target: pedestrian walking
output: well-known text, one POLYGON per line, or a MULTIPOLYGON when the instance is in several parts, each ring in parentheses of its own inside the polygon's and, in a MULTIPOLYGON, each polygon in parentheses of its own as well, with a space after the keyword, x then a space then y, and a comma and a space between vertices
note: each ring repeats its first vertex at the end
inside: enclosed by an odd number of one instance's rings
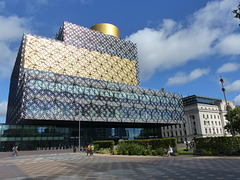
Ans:
POLYGON ((15 155, 18 156, 18 146, 16 146, 15 149, 15 155))
POLYGON ((90 153, 91 149, 90 144, 88 144, 87 151, 87 157, 89 153, 91 155, 90 153))
POLYGON ((170 154, 173 153, 172 147, 170 145, 167 153, 167 157, 170 157, 170 154))
POLYGON ((90 152, 91 150, 90 155, 93 155, 94 151, 94 145, 92 143, 91 148, 90 152))
POLYGON ((9 154, 10 157, 17 156, 18 156, 17 151, 18 153, 18 146, 13 146, 12 150, 13 152, 10 156, 9 154))

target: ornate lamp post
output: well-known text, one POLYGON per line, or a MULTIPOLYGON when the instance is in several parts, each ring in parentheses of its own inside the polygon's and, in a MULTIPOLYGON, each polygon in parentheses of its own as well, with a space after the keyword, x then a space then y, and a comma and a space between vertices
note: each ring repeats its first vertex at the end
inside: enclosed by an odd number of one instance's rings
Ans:
POLYGON ((80 118, 79 120, 79 153, 80 151, 80 118))
POLYGON ((232 127, 232 121, 230 115, 229 106, 227 102, 225 91, 224 84, 223 85, 224 81, 222 77, 223 76, 220 76, 220 81, 222 85, 222 92, 223 90, 225 100, 226 106, 228 113, 228 118, 230 122, 230 125, 232 137, 234 145, 235 151, 236 153, 237 151, 237 149, 235 139, 235 134, 232 127))

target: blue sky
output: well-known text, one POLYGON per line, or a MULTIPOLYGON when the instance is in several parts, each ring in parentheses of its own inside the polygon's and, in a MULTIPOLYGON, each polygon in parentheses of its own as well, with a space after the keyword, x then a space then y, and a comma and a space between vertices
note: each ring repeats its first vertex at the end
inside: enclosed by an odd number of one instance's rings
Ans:
POLYGON ((187 0, 149 0, 120 0, 122 1, 107 0, 0 0, 0 113, 0 122, 5 122, 9 88, 10 77, 20 44, 23 33, 28 33, 49 38, 54 38, 61 25, 66 21, 86 27, 90 27, 99 23, 110 23, 115 25, 119 28, 121 38, 137 43, 139 59, 140 77, 140 86, 145 88, 158 89, 164 88, 167 91, 177 93, 185 96, 197 94, 198 95, 223 99, 223 94, 221 90, 220 75, 222 75, 225 82, 225 86, 227 91, 227 98, 232 101, 237 105, 240 105, 240 29, 238 25, 239 21, 233 18, 235 16, 230 12, 237 7, 239 1, 233 0, 203 0, 199 1, 187 0))

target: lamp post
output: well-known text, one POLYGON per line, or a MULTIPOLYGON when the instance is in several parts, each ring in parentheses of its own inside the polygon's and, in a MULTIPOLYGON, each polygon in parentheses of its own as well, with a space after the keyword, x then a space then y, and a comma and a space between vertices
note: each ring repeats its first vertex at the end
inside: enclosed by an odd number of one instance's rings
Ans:
POLYGON ((79 153, 80 151, 80 118, 79 120, 79 153))
POLYGON ((233 130, 231 117, 230 116, 229 106, 227 102, 225 91, 224 84, 223 85, 224 81, 222 77, 222 76, 220 76, 220 81, 222 85, 222 90, 224 94, 225 101, 227 110, 228 112, 228 120, 229 118, 231 131, 233 141, 235 150, 236 153, 237 151, 237 149, 235 139, 235 134, 233 130))

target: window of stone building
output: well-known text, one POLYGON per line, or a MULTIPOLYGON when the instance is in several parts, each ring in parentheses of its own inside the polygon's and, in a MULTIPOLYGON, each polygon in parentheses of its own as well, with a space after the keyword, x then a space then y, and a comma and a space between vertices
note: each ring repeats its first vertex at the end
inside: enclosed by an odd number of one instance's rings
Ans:
POLYGON ((205 133, 207 133, 207 128, 205 128, 205 133))
POLYGON ((212 119, 212 115, 210 115, 211 120, 212 119))
POLYGON ((165 131, 163 134, 164 138, 165 136, 165 131))
POLYGON ((186 127, 185 123, 184 122, 183 126, 186 127))
POLYGON ((175 132, 176 136, 178 136, 178 132, 177 131, 175 132))
POLYGON ((206 118, 209 118, 208 114, 207 113, 206 118))
POLYGON ((214 115, 214 119, 216 119, 216 115, 214 115))
POLYGON ((181 124, 179 124, 179 128, 181 128, 181 124))
POLYGON ((206 125, 206 121, 204 121, 204 125, 206 125))
POLYGON ((222 129, 220 127, 220 133, 222 133, 222 129))
POLYGON ((219 125, 221 125, 221 122, 219 120, 219 125))
POLYGON ((211 135, 211 128, 209 128, 209 132, 211 135))
POLYGON ((179 131, 181 136, 182 136, 182 131, 179 131))
POLYGON ((217 135, 219 132, 218 127, 216 130, 217 130, 217 135))
POLYGON ((214 122, 212 120, 212 125, 214 125, 214 122))
POLYGON ((172 131, 171 133, 171 137, 173 137, 174 136, 172 131))
POLYGON ((169 136, 169 132, 167 132, 168 138, 169 136))
POLYGON ((215 125, 217 126, 217 121, 215 121, 215 125))
POLYGON ((218 114, 218 118, 219 120, 219 116, 218 114))
POLYGON ((175 125, 175 128, 177 128, 177 125, 175 125))
POLYGON ((214 135, 216 133, 214 127, 213 130, 214 135))
POLYGON ((205 118, 205 114, 203 114, 203 118, 205 118))
POLYGON ((187 135, 186 129, 184 132, 185 135, 187 135))
POLYGON ((193 122, 194 127, 195 126, 195 122, 193 122))

